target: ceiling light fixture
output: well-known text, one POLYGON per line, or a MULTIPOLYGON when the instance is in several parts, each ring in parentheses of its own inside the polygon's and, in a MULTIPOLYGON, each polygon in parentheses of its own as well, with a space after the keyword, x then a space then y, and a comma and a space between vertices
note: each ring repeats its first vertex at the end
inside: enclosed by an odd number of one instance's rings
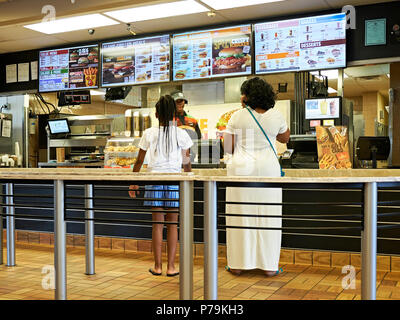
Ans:
POLYGON ((37 23, 38 24, 25 25, 24 27, 35 31, 47 34, 53 34, 73 31, 93 29, 98 27, 109 26, 119 24, 119 22, 111 19, 100 14, 89 14, 91 15, 78 16, 74 17, 57 19, 52 21, 37 23))
POLYGON ((197 2, 193 0, 184 0, 182 1, 177 1, 168 3, 164 3, 155 5, 144 6, 127 9, 105 12, 104 14, 110 17, 125 23, 149 20, 169 17, 183 15, 205 12, 209 11, 209 9, 197 2))
POLYGON ((233 8, 240 7, 256 5, 265 4, 274 2, 285 1, 283 0, 245 0, 247 1, 241 0, 201 0, 203 3, 211 7, 216 10, 220 10, 233 8))

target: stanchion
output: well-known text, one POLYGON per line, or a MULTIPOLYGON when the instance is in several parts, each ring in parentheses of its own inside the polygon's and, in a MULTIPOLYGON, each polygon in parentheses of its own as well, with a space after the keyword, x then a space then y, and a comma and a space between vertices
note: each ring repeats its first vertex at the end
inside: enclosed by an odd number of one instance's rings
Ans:
POLYGON ((361 300, 376 300, 376 270, 377 238, 377 199, 378 195, 376 182, 369 182, 364 184, 364 217, 363 230, 361 234, 361 254, 362 258, 361 267, 361 300))
POLYGON ((180 285, 180 300, 193 300, 193 181, 180 181, 180 218, 179 230, 180 234, 180 285))
MULTIPOLYGON (((0 196, 0 265, 4 264, 3 263, 3 205, 2 207, 3 202, 3 198, 4 197, 0 196)), ((3 186, 4 185, 0 184, 0 191, 3 195, 3 186)))
POLYGON ((64 215, 64 181, 60 180, 55 180, 54 185, 54 206, 55 204, 54 221, 55 219, 54 225, 55 243, 54 247, 55 271, 55 300, 67 300, 66 285, 66 225, 64 215))
POLYGON ((89 184, 85 186, 85 207, 87 208, 85 211, 85 218, 89 220, 85 220, 85 229, 86 261, 86 275, 95 275, 95 264, 94 233, 95 235, 94 228, 94 210, 92 210, 94 205, 93 196, 93 184, 89 184))
POLYGON ((218 242, 217 219, 217 186, 215 181, 204 182, 204 300, 218 300, 218 242))
POLYGON ((7 209, 6 225, 7 231, 7 262, 6 266, 11 267, 15 266, 15 216, 14 218, 15 212, 13 194, 14 189, 12 183, 7 183, 6 187, 6 191, 7 199, 6 197, 7 209))

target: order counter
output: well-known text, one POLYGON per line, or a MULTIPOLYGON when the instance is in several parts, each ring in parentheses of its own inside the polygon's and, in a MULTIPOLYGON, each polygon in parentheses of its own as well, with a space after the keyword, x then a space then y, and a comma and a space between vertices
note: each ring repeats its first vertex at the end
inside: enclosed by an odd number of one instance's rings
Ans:
MULTIPOLYGON (((356 169, 340 170, 284 169, 286 176, 282 178, 248 177, 228 177, 226 169, 193 169, 193 173, 181 175, 192 179, 194 187, 193 196, 194 220, 194 242, 203 243, 205 201, 204 196, 204 186, 207 181, 215 181, 218 187, 218 212, 225 213, 225 193, 229 183, 245 182, 247 188, 258 182, 279 183, 283 190, 282 209, 282 248, 360 252, 360 228, 362 224, 362 204, 366 192, 364 184, 370 182, 377 182, 378 208, 378 222, 382 227, 378 232, 378 252, 384 254, 400 254, 398 243, 400 237, 398 230, 388 224, 400 224, 400 218, 393 213, 400 207, 400 170, 377 169, 373 170, 356 169), (358 227, 339 228, 339 223, 344 222, 358 227), (342 217, 332 226, 331 224, 335 215, 342 217), (339 202, 338 206, 332 202, 339 202)), ((151 224, 145 226, 140 223, 108 225, 108 219, 122 216, 133 221, 138 219, 138 212, 125 212, 119 207, 123 201, 129 201, 128 188, 140 175, 143 185, 167 184, 171 179, 180 180, 180 175, 156 175, 143 172, 138 174, 132 173, 130 169, 109 169, 59 168, 55 169, 0 169, 0 184, 3 184, 3 195, 7 194, 5 185, 11 181, 15 184, 13 191, 15 202, 20 204, 33 203, 41 207, 40 212, 32 207, 17 208, 15 212, 27 216, 16 219, 16 229, 44 232, 54 232, 52 199, 55 180, 69 180, 65 194, 71 197, 66 200, 73 208, 83 203, 83 180, 87 184, 93 184, 99 188, 96 192, 95 207, 113 209, 113 213, 95 213, 104 220, 96 224, 96 235, 100 236, 143 239, 151 239, 151 224), (36 220, 31 217, 39 214, 44 219, 36 220), (38 183, 32 188, 29 183, 38 183)), ((67 232, 74 234, 85 234, 85 224, 81 221, 69 220, 67 224, 67 232)), ((225 228, 220 228, 218 235, 219 243, 225 244, 225 228)), ((221 222, 226 219, 221 215, 221 222)), ((130 208, 136 208, 133 203, 130 208)))

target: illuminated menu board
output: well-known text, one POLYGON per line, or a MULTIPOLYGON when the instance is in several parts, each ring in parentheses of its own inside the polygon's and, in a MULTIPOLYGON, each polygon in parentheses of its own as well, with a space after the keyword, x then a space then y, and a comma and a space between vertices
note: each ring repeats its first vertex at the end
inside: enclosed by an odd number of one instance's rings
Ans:
POLYGON ((330 15, 257 24, 254 26, 255 32, 255 68, 256 74, 280 72, 299 71, 341 68, 346 66, 346 13, 330 15))
POLYGON ((173 80, 186 80, 218 77, 223 76, 244 75, 251 74, 251 25, 243 25, 241 26, 180 34, 173 35, 173 80))
POLYGON ((161 82, 165 82, 170 80, 170 38, 168 34, 164 36, 140 39, 136 39, 107 43, 102 43, 102 86, 106 87, 127 85, 131 85, 140 83, 161 82))
POLYGON ((81 89, 98 88, 98 84, 99 50, 97 45, 89 46, 43 51, 39 52, 39 92, 46 92, 67 90, 76 89, 81 89))

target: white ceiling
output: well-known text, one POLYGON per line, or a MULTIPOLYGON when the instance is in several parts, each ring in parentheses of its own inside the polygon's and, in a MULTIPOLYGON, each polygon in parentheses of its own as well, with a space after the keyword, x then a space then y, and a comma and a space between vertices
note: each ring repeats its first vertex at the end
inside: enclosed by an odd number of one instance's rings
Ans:
MULTIPOLYGON (((24 28, 25 24, 38 23, 43 19, 42 8, 47 5, 52 5, 56 10, 57 17, 63 17, 93 13, 104 12, 117 9, 163 2, 170 2, 174 0, 155 1, 149 0, 66 0, 0 0, 0 53, 14 52, 48 47, 63 46, 76 42, 89 42, 118 37, 126 37, 130 36, 124 24, 109 27, 97 28, 95 34, 91 36, 86 30, 51 35, 47 35, 24 28)), ((203 13, 153 20, 138 22, 132 26, 137 35, 182 29, 193 29, 210 25, 225 24, 233 23, 237 21, 253 20, 293 14, 309 13, 322 10, 339 9, 349 2, 345 0, 285 0, 285 1, 218 11, 216 16, 212 18, 208 17, 207 13, 203 13)), ((389 2, 395 0, 352 0, 351 4, 355 6, 360 5, 389 2)))

